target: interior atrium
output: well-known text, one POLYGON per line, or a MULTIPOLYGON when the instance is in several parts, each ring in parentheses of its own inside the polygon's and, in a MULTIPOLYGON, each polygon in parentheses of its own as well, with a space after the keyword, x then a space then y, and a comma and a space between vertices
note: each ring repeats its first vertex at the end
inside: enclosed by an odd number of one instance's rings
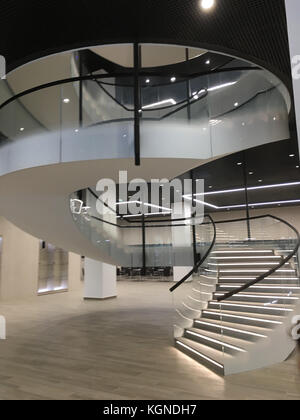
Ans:
POLYGON ((171 414, 200 414, 199 400, 300 400, 300 233, 300 162, 298 132, 300 128, 300 59, 299 30, 300 4, 298 0, 107 0, 71 3, 67 1, 40 2, 32 0, 25 2, 0 1, 0 238, 0 400, 98 400, 102 414, 129 416, 171 414), (144 405, 146 401, 157 401, 157 407, 144 405))

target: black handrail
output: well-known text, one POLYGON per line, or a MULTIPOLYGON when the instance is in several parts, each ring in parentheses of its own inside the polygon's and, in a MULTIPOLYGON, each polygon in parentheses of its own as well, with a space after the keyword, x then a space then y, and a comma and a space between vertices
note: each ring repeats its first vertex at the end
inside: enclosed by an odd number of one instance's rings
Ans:
MULTIPOLYGON (((268 214, 267 215, 255 216, 248 218, 241 218, 225 220, 217 221, 213 221, 215 231, 215 235, 214 240, 211 245, 208 251, 205 255, 197 264, 190 273, 187 274, 187 275, 169 290, 173 292, 193 275, 205 261, 214 247, 216 240, 216 225, 218 224, 233 223, 250 220, 255 220, 269 217, 282 223, 283 223, 293 230, 296 235, 297 239, 297 243, 292 252, 279 263, 276 267, 271 269, 266 273, 258 277, 254 280, 249 282, 242 286, 217 298, 217 301, 221 302, 245 290, 263 280, 268 277, 274 273, 292 259, 297 253, 300 247, 300 235, 297 229, 288 222, 276 216, 268 214)), ((209 224, 206 222, 202 224, 209 224)))
MULTIPOLYGON (((62 79, 56 81, 50 82, 27 89, 9 98, 0 105, 0 110, 12 102, 25 96, 38 91, 53 87, 58 86, 65 84, 78 82, 83 81, 94 81, 103 80, 111 78, 117 78, 121 77, 126 78, 126 77, 133 78, 133 73, 111 73, 107 74, 79 76, 62 79)), ((211 75, 221 73, 225 73, 233 71, 262 71, 262 69, 258 67, 239 67, 235 68, 218 69, 208 72, 201 72, 185 77, 187 75, 177 74, 178 80, 171 85, 184 82, 185 80, 185 78, 189 80, 195 79, 199 77, 207 75, 211 75), (184 79, 184 80, 180 80, 180 78, 184 79)), ((148 76, 148 74, 145 70, 140 72, 140 77, 148 76)), ((133 85, 122 85, 117 83, 112 86, 129 87, 133 87, 133 85)), ((167 76, 159 73, 154 73, 150 75, 156 77, 167 76)), ((170 84, 163 83, 158 85, 151 85, 153 88, 162 86, 166 86, 170 84)))
MULTIPOLYGON (((213 226, 214 234, 212 242, 210 246, 205 254, 197 263, 190 272, 186 275, 170 289, 170 292, 173 292, 185 282, 195 273, 197 272, 200 267, 205 261, 211 252, 214 246, 215 246, 216 238, 216 226, 214 221, 210 215, 206 215, 210 220, 213 226)), ((208 224, 207 222, 203 224, 208 224)))
MULTIPOLYGON (((297 253, 299 249, 300 245, 300 235, 297 229, 288 222, 283 219, 276 216, 270 215, 266 215, 255 218, 262 218, 269 217, 274 219, 283 223, 293 230, 296 235, 297 239, 297 243, 292 252, 290 252, 288 256, 283 259, 276 267, 271 269, 266 273, 261 275, 254 280, 249 282, 242 286, 217 298, 219 302, 226 300, 235 295, 241 292, 258 283, 273 274, 282 267, 294 257, 297 253)), ((222 223, 221 221, 216 223, 222 223)), ((251 220, 252 218, 248 219, 251 220)))

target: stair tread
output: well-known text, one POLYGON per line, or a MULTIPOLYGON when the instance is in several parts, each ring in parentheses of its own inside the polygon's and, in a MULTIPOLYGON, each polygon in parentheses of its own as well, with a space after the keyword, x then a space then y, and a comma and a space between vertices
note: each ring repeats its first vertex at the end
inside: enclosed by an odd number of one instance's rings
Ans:
POLYGON ((219 302, 215 300, 213 300, 209 302, 221 304, 220 305, 226 304, 227 307, 229 303, 230 304, 234 305, 251 306, 255 306, 253 307, 259 306, 263 308, 275 308, 273 309, 280 308, 285 308, 288 306, 293 306, 293 304, 269 304, 267 306, 265 302, 254 302, 240 301, 236 301, 226 300, 226 302, 219 302))
POLYGON ((211 325, 216 325, 220 327, 227 327, 236 329, 247 332, 248 331, 254 333, 265 335, 269 332, 270 332, 271 328, 270 328, 240 324, 235 322, 231 322, 218 320, 213 320, 209 318, 203 317, 194 321, 200 322, 204 322, 211 325))
POLYGON ((224 353, 220 350, 216 349, 213 348, 200 343, 196 342, 185 337, 180 338, 175 341, 180 342, 188 346, 206 356, 213 360, 222 365, 224 365, 224 361, 228 360, 232 360, 233 355, 232 357, 230 354, 224 353))
MULTIPOLYGON (((250 288, 248 288, 243 291, 236 294, 238 295, 242 294, 246 294, 250 296, 263 296, 272 298, 273 297, 281 297, 279 298, 292 297, 299 298, 299 292, 295 291, 290 295, 292 296, 288 296, 289 294, 285 292, 286 293, 278 292, 278 293, 274 291, 270 292, 265 292, 253 291, 252 292, 250 288)), ((216 292, 218 294, 223 293, 222 290, 220 290, 216 292)), ((235 290, 230 290, 233 291, 235 290)))
MULTIPOLYGON (((242 302, 245 304, 260 304, 260 303, 264 304, 269 302, 264 302, 269 300, 272 305, 272 306, 277 304, 285 306, 288 305, 295 305, 299 300, 299 293, 293 293, 290 295, 287 293, 277 293, 271 292, 273 293, 263 292, 250 292, 249 289, 244 290, 244 291, 237 293, 222 303, 233 302, 242 302), (279 302, 285 299, 285 303, 281 303, 279 302), (252 299, 256 299, 255 303, 252 299), (271 303, 273 301, 277 301, 278 302, 271 303), (248 300, 244 299, 250 299, 248 300)), ((215 298, 223 296, 232 291, 218 291, 213 293, 214 302, 215 298)))
MULTIPOLYGON (((282 283, 278 284, 274 283, 275 284, 267 283, 262 283, 260 282, 256 285, 250 286, 250 288, 248 289, 255 288, 261 288, 261 286, 264 288, 275 288, 275 290, 280 290, 280 288, 285 288, 298 287, 299 293, 300 291, 300 289, 299 282, 295 283, 295 285, 291 284, 286 284, 282 283)), ((219 286, 223 286, 232 288, 232 283, 223 283, 223 282, 218 284, 219 286)), ((234 287, 241 287, 247 283, 247 282, 243 283, 234 283, 234 287)))
POLYGON ((262 314, 253 313, 249 312, 244 312, 225 310, 216 309, 212 309, 208 308, 203 311, 205 313, 207 312, 212 313, 210 312, 218 313, 221 315, 226 315, 239 316, 252 318, 262 319, 262 318, 268 321, 276 321, 280 322, 285 318, 278 315, 262 314))
POLYGON ((193 327, 191 328, 187 328, 186 331, 190 331, 194 333, 199 334, 210 339, 210 338, 221 342, 225 344, 231 345, 245 350, 244 348, 247 344, 251 343, 249 340, 245 339, 245 340, 238 338, 227 336, 220 333, 208 331, 202 331, 200 333, 198 328, 193 327))

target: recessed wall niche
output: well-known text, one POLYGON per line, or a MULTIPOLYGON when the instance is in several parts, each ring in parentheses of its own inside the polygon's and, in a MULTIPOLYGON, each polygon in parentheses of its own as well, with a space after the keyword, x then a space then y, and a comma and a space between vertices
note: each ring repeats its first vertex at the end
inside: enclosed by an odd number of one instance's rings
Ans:
POLYGON ((67 252, 48 243, 44 241, 40 241, 39 262, 39 270, 38 291, 38 295, 53 293, 57 293, 64 292, 68 291, 68 254, 67 252))

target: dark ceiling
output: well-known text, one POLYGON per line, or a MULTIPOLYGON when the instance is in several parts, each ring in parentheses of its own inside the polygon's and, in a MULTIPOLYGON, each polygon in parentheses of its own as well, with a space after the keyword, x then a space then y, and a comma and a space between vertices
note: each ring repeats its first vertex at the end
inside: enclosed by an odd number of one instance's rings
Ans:
MULTIPOLYGON (((296 142, 292 140, 285 140, 274 143, 268 144, 228 156, 197 168, 194 172, 195 179, 204 179, 205 183, 205 192, 210 192, 244 187, 244 169, 246 173, 246 181, 248 186, 252 187, 296 182, 300 182, 300 167, 298 149, 296 142)), ((300 185, 289 187, 280 187, 269 189, 249 191, 249 203, 258 203, 296 200, 300 200, 300 185)), ((206 196, 205 201, 217 206, 229 206, 243 204, 245 203, 245 194, 242 192, 228 194, 212 195, 206 196)), ((272 207, 277 206, 277 204, 262 207, 272 207)), ((209 212, 214 212, 214 209, 209 208, 209 212)))
POLYGON ((199 6, 199 0, 79 0, 75 1, 67 0, 0 0, 0 53, 6 57, 9 71, 31 60, 60 51, 108 43, 135 42, 173 43, 204 48, 219 51, 250 60, 269 69, 290 84, 290 65, 284 0, 216 0, 216 6, 211 12, 203 12, 199 6))

